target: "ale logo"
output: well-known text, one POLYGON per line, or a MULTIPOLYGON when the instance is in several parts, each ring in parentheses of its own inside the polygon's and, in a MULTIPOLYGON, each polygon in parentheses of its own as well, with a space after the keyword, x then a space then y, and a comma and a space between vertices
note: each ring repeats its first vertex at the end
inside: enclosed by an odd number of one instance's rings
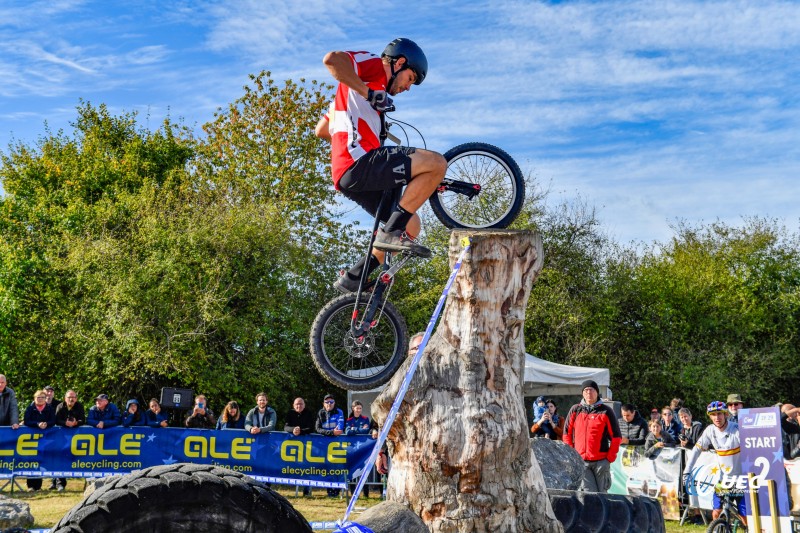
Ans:
POLYGON ((185 439, 184 446, 184 454, 190 458, 206 458, 250 460, 252 451, 252 444, 255 438, 235 438, 231 440, 230 448, 226 448, 224 444, 218 446, 216 437, 194 436, 190 436, 185 439))
POLYGON ((95 455, 108 456, 115 456, 119 455, 130 456, 140 456, 141 441, 145 436, 142 434, 126 434, 121 436, 118 448, 106 446, 105 439, 106 435, 101 433, 97 435, 91 434, 82 434, 73 436, 71 440, 70 449, 71 453, 75 456, 91 456, 95 455))
POLYGON ((312 442, 308 441, 304 443, 287 439, 281 446, 281 459, 286 462, 333 463, 346 464, 346 449, 349 444, 348 442, 333 442, 328 445, 324 456, 315 456, 313 449, 312 442))
POLYGON ((25 456, 34 456, 38 455, 38 441, 42 436, 42 434, 23 434, 18 437, 15 449, 6 449, 0 450, 0 457, 7 457, 16 455, 25 456))

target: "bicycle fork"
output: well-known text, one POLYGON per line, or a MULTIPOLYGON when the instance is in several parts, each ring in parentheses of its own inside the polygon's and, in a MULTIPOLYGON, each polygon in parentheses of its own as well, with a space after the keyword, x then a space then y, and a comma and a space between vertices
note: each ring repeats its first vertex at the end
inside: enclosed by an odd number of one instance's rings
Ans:
POLYGON ((383 272, 379 275, 374 288, 367 303, 363 316, 359 317, 359 307, 362 295, 362 289, 366 286, 369 274, 367 266, 372 252, 373 246, 380 223, 380 215, 386 202, 397 203, 398 190, 385 190, 382 195, 376 214, 372 232, 366 252, 365 266, 362 270, 351 321, 351 333, 356 343, 360 345, 366 342, 366 334, 378 324, 388 293, 396 273, 410 258, 409 254, 401 253, 400 260, 392 265, 392 252, 385 252, 383 266, 383 272))

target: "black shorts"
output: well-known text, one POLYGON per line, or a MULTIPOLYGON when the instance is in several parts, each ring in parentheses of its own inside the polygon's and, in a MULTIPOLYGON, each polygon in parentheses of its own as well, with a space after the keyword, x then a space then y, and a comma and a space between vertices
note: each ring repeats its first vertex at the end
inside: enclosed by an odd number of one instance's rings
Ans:
MULTIPOLYGON (((342 176, 339 182, 339 188, 344 195, 359 205, 372 215, 375 216, 382 197, 383 191, 399 189, 406 185, 411 179, 411 160, 410 155, 415 152, 415 148, 397 146, 379 147, 369 152, 357 160, 342 176)), ((385 223, 389 218, 391 206, 385 205, 379 218, 385 223)))

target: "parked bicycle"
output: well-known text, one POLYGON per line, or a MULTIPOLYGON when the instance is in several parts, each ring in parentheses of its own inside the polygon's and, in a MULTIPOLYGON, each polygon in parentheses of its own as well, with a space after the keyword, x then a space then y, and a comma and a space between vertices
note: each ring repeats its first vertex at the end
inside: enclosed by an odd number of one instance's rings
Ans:
MULTIPOLYGON (((310 350, 315 365, 324 377, 334 385, 350 390, 368 390, 387 383, 405 358, 408 340, 407 326, 401 314, 387 298, 397 272, 413 257, 409 252, 393 253, 388 252, 375 280, 369 280, 367 268, 363 269, 358 290, 351 294, 342 295, 328 302, 317 315, 310 332, 310 350)), ((507 228, 521 211, 524 199, 524 179, 516 162, 503 149, 481 142, 471 142, 451 148, 443 155, 448 163, 446 175, 438 189, 429 199, 430 208, 446 228, 507 228)), ((381 213, 386 202, 397 205, 402 190, 384 191, 377 213, 381 213)), ((397 123, 388 122, 384 120, 381 137, 402 145, 401 140, 389 133, 389 128, 397 123)), ((370 254, 380 220, 376 215, 366 253, 370 254)))

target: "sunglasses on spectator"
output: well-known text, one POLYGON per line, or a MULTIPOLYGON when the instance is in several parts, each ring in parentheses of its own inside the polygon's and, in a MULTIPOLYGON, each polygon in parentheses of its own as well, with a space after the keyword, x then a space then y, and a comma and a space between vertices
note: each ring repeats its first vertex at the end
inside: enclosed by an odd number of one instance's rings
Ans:
POLYGON ((332 400, 327 400, 323 403, 328 404, 333 404, 336 402, 332 400))

